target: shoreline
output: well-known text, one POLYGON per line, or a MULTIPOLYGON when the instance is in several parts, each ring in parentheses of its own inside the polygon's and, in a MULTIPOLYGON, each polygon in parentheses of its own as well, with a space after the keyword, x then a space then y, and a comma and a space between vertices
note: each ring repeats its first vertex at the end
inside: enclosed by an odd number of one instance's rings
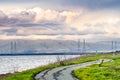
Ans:
MULTIPOLYGON (((30 70, 32 69, 26 69, 28 70, 19 71, 13 72, 15 73, 10 73, 0 74, 0 79, 2 79, 9 76, 13 74, 19 73, 25 71, 30 70)), ((79 58, 86 55, 80 55, 80 56, 68 59, 62 60, 61 61, 65 62, 74 61, 78 59, 81 59, 79 58)), ((50 65, 59 63, 59 61, 58 61, 44 65, 39 66, 35 68, 31 68, 34 69, 44 66, 49 66, 50 65)))
POLYGON ((45 56, 47 55, 43 56, 45 55, 41 56, 4 56, 2 57, 1 55, 0 60, 1 64, 0 69, 0 74, 12 73, 17 71, 20 72, 31 69, 35 69, 34 68, 50 64, 57 62, 57 60, 58 56, 61 60, 64 60, 74 58, 79 56, 77 55, 64 55, 66 56, 62 55, 55 55, 47 56, 49 55, 45 56))
POLYGON ((0 74, 0 79, 2 79, 11 75, 13 74, 11 73, 7 73, 5 74, 0 74))

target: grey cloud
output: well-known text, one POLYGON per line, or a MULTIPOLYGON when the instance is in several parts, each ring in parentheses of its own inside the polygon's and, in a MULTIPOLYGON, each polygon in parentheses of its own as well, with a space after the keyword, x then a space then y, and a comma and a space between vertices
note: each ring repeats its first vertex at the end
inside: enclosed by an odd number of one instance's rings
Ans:
POLYGON ((4 26, 15 27, 29 27, 42 26, 50 28, 54 28, 53 29, 62 24, 64 24, 65 18, 66 17, 61 17, 60 20, 56 21, 58 20, 51 20, 43 19, 45 18, 38 20, 40 21, 35 22, 35 19, 36 13, 31 11, 27 12, 28 11, 23 11, 19 13, 15 14, 12 14, 12 17, 9 17, 9 14, 8 16, 6 15, 1 11, 0 12, 0 26, 4 26))
POLYGON ((93 10, 99 9, 97 10, 101 9, 108 8, 116 8, 120 7, 120 0, 66 0, 68 1, 64 0, 18 0, 12 1, 14 0, 0 0, 0 3, 28 3, 26 4, 31 3, 35 3, 41 5, 39 4, 43 4, 49 6, 54 6, 52 7, 58 6, 64 8, 68 7, 67 8, 73 7, 74 8, 79 7, 83 7, 93 10))
POLYGON ((61 24, 49 23, 27 23, 23 24, 17 24, 17 26, 25 27, 29 27, 42 26, 47 27, 52 26, 52 27, 60 25, 61 24))
POLYGON ((1 30, 1 34, 12 35, 16 35, 17 33, 17 29, 13 28, 9 28, 11 29, 7 29, 1 30))
POLYGON ((22 11, 21 13, 15 15, 14 18, 20 19, 19 20, 24 23, 25 22, 30 22, 34 21, 36 14, 37 13, 31 12, 22 11), (17 17, 15 17, 15 16, 16 16, 17 17))
POLYGON ((12 25, 10 26, 14 25, 15 26, 17 24, 24 23, 28 22, 26 23, 31 22, 35 21, 34 20, 35 14, 30 13, 26 12, 25 11, 18 14, 14 14, 14 16, 10 17, 4 13, 5 12, 0 11, 0 25, 8 26, 12 25))
POLYGON ((0 24, 0 26, 5 26, 2 24, 0 24))
POLYGON ((1 11, 0 12, 0 23, 1 25, 5 24, 8 20, 8 16, 4 13, 1 11))
POLYGON ((11 29, 6 29, 2 30, 3 32, 12 33, 16 33, 17 31, 17 29, 13 28, 9 28, 11 29))
POLYGON ((97 34, 95 35, 100 34, 106 34, 108 32, 102 31, 94 31, 90 29, 87 29, 78 33, 79 35, 83 34, 84 35, 93 34, 97 34))
POLYGON ((85 23, 84 26, 91 27, 93 25, 89 23, 85 23))
POLYGON ((86 27, 101 27, 109 25, 108 23, 104 22, 99 22, 94 24, 86 23, 83 25, 86 27))
POLYGON ((27 34, 14 34, 17 36, 30 36, 27 34))
MULTIPOLYGON (((21 27, 30 28, 34 27, 32 28, 37 27, 39 27, 39 30, 49 30, 47 29, 55 30, 62 29, 66 27, 66 26, 62 24, 56 23, 52 22, 54 23, 50 22, 52 23, 46 23, 48 22, 44 23, 29 23, 21 24, 17 24, 16 27, 21 27)), ((36 30, 35 28, 34 30, 36 30)))
POLYGON ((98 0, 100 1, 96 0, 67 0, 69 1, 62 0, 62 4, 64 5, 73 6, 80 7, 78 6, 83 7, 90 9, 97 9, 110 8, 114 8, 120 6, 120 0, 98 0))
POLYGON ((108 25, 108 23, 97 23, 92 26, 96 27, 102 27, 108 25))
POLYGON ((88 29, 81 31, 79 31, 76 29, 71 28, 70 31, 71 32, 68 32, 63 29, 61 29, 60 33, 59 31, 47 33, 43 33, 37 34, 35 35, 49 35, 53 36, 60 35, 82 35, 95 34, 95 35, 100 34, 106 34, 107 32, 100 30, 102 31, 97 31, 99 30, 95 31, 91 30, 92 29, 88 29))

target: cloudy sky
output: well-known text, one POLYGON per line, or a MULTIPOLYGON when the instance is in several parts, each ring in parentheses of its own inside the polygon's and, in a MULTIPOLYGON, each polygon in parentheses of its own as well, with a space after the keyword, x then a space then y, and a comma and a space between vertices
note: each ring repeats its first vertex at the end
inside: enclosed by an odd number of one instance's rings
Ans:
POLYGON ((120 37, 120 0, 0 0, 0 39, 67 39, 71 40, 78 39, 86 39, 91 40, 98 39, 96 40, 107 39, 119 39, 120 37))

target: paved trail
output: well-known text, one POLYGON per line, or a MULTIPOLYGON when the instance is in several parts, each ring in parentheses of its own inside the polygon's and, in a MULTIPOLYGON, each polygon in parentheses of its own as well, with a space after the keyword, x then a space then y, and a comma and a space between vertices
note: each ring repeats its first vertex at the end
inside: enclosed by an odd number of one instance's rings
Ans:
MULTIPOLYGON (((72 75, 72 71, 79 68, 84 68, 93 64, 98 64, 102 61, 100 60, 96 60, 98 61, 93 61, 79 64, 67 66, 60 67, 52 69, 49 69, 44 71, 40 73, 35 76, 35 80, 79 80, 72 75)), ((112 60, 105 59, 104 62, 109 62, 112 60)))

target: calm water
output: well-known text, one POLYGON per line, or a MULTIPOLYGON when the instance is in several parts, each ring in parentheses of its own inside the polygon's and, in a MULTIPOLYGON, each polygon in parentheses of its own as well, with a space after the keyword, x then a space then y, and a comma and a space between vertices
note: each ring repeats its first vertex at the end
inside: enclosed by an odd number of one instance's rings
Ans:
MULTIPOLYGON (((31 55, 33 56, 0 56, 0 74, 11 73, 12 73, 16 71, 23 71, 29 69, 30 69, 41 66, 42 65, 44 65, 55 62, 57 61, 58 55, 44 55, 40 56, 42 55, 38 56, 39 55, 35 56, 31 55)), ((62 56, 64 55, 59 55, 59 56, 62 60, 71 58, 78 57, 78 55, 70 55, 62 56)))

